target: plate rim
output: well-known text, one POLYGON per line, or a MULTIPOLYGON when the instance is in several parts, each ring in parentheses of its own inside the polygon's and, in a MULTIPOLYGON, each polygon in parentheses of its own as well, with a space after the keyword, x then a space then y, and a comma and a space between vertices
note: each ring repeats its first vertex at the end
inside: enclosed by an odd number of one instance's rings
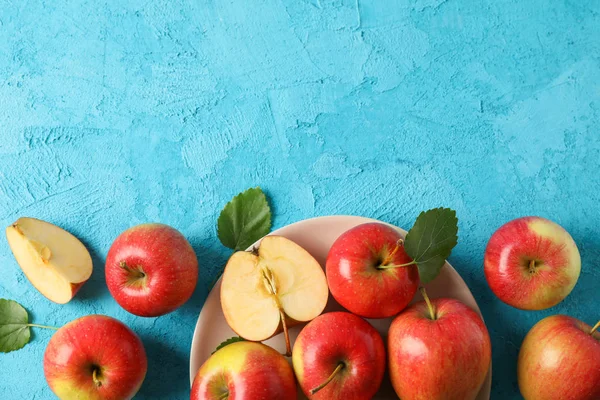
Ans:
MULTIPOLYGON (((276 235, 282 230, 304 223, 317 220, 334 220, 338 219, 343 220, 350 218, 365 221, 361 223, 378 222, 387 225, 399 230, 406 236, 406 230, 393 224, 374 218, 354 215, 345 214, 339 215, 332 215, 318 216, 304 219, 288 224, 276 229, 259 239, 247 248, 247 251, 257 245, 265 236, 276 235)), ((190 347, 189 371, 190 377, 190 387, 192 386, 197 370, 193 372, 193 363, 196 347, 199 346, 198 332, 208 297, 222 278, 222 273, 208 292, 201 309, 196 322, 190 347)), ((462 277, 450 263, 446 259, 446 264, 457 274, 464 283, 474 300, 477 307, 476 311, 486 326, 484 318, 478 303, 471 290, 462 277)), ((491 361, 488 372, 491 382, 492 376, 492 362, 491 361)), ((490 395, 491 398, 491 390, 490 395)))

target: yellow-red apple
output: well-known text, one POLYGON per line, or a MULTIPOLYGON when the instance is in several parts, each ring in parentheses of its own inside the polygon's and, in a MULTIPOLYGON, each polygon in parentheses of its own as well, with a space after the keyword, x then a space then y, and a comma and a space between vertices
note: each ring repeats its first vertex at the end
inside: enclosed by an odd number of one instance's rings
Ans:
POLYGON ((580 254, 576 245, 569 233, 556 223, 540 217, 523 217, 511 221, 502 226, 492 235, 485 250, 484 265, 485 276, 491 289, 503 302, 517 308, 527 310, 542 310, 558 304, 572 291, 579 277, 581 266, 580 254))
POLYGON ((114 400, 131 400, 141 386, 147 371, 147 358, 142 342, 136 334, 120 321, 104 315, 89 315, 70 322, 55 333, 49 342, 44 355, 44 373, 51 390, 61 399, 114 400))
POLYGON ((201 366, 194 380, 191 391, 191 400, 223 400, 227 399, 244 400, 293 400, 297 398, 296 386, 293 371, 289 364, 283 356, 272 348, 260 343, 244 341, 230 344, 217 351, 201 366))
POLYGON ((539 321, 529 332, 522 343, 518 360, 518 382, 521 393, 526 400, 600 400, 600 334, 597 330, 600 322, 593 328, 574 318, 562 315, 554 315, 539 321))

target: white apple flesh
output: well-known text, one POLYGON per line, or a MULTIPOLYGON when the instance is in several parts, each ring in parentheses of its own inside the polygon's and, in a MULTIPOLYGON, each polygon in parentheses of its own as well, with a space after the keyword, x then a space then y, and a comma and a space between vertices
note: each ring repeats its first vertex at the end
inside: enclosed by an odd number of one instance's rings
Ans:
POLYGON ((91 275, 93 267, 91 256, 83 243, 70 233, 56 225, 37 219, 23 217, 5 229, 9 245, 17 261, 27 278, 40 293, 52 301, 61 304, 67 303, 76 293, 84 282, 88 280, 91 275))
POLYGON ((282 331, 286 334, 287 353, 291 353, 287 328, 299 322, 309 321, 321 314, 327 302, 329 293, 324 272, 319 263, 305 250, 291 240, 278 236, 266 236, 255 253, 247 252, 237 252, 228 260, 222 279, 221 294, 221 302, 224 315, 230 327, 240 336, 251 341, 260 341, 265 340, 282 331))

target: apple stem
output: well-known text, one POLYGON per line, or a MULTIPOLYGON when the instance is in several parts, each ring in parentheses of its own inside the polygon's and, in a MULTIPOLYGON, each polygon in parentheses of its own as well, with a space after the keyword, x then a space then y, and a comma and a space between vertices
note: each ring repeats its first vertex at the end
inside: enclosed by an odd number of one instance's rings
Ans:
POLYGON ((120 261, 119 266, 130 274, 135 278, 142 278, 146 276, 144 272, 139 269, 133 269, 127 265, 125 261, 120 261))
POLYGON ((599 328, 600 328, 600 321, 597 322, 595 326, 591 329, 590 334, 591 335, 593 335, 595 331, 599 328))
POLYGON ((398 239, 394 248, 390 254, 382 261, 381 265, 385 266, 386 265, 392 260, 397 251, 398 251, 399 247, 403 245, 403 239, 398 239))
POLYGON ((101 381, 99 376, 98 376, 100 373, 99 368, 95 367, 94 367, 92 372, 92 376, 94 384, 98 387, 101 387, 102 385, 102 381, 101 381))
POLYGON ((28 323, 26 326, 31 327, 43 328, 46 329, 57 330, 60 328, 49 326, 41 325, 28 323))
POLYGON ((436 320, 436 313, 434 305, 431 302, 428 296, 424 287, 420 287, 419 289, 426 303, 432 320, 436 320))
POLYGON ((286 346, 286 351, 285 356, 289 358, 292 354, 291 345, 289 334, 286 322, 285 313, 284 313, 282 308, 280 307, 279 309, 281 321, 282 323, 284 334, 286 346))
POLYGON ((534 260, 530 260, 529 265, 529 273, 533 274, 537 270, 535 269, 536 261, 534 260))
POLYGON ((310 394, 313 395, 322 389, 328 384, 332 381, 336 374, 340 371, 345 367, 344 363, 339 363, 331 375, 321 384, 315 388, 311 390, 310 389, 310 394))

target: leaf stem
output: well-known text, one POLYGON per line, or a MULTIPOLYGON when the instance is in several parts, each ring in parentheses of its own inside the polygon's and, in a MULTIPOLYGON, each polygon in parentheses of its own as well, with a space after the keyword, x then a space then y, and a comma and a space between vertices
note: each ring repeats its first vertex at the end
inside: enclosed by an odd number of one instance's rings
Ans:
POLYGON ((591 330, 589 334, 592 335, 593 335, 596 330, 600 328, 600 322, 599 320, 597 324, 596 322, 596 324, 591 330))
POLYGON ((436 311, 434 306, 431 302, 428 296, 424 287, 419 287, 419 289, 426 303, 432 320, 436 320, 437 316, 436 315, 436 311))
POLYGON ((381 269, 390 269, 394 268, 405 267, 416 264, 416 261, 413 260, 413 261, 407 263, 399 264, 385 265, 381 265, 378 267, 376 268, 381 269))
POLYGON ((56 330, 60 329, 56 327, 42 325, 27 323, 26 326, 31 327, 43 328, 46 329, 56 330))
POLYGON ((340 372, 345 366, 344 363, 340 362, 332 373, 325 381, 315 388, 310 390, 310 394, 313 395, 322 389, 328 384, 332 381, 336 374, 340 372))

